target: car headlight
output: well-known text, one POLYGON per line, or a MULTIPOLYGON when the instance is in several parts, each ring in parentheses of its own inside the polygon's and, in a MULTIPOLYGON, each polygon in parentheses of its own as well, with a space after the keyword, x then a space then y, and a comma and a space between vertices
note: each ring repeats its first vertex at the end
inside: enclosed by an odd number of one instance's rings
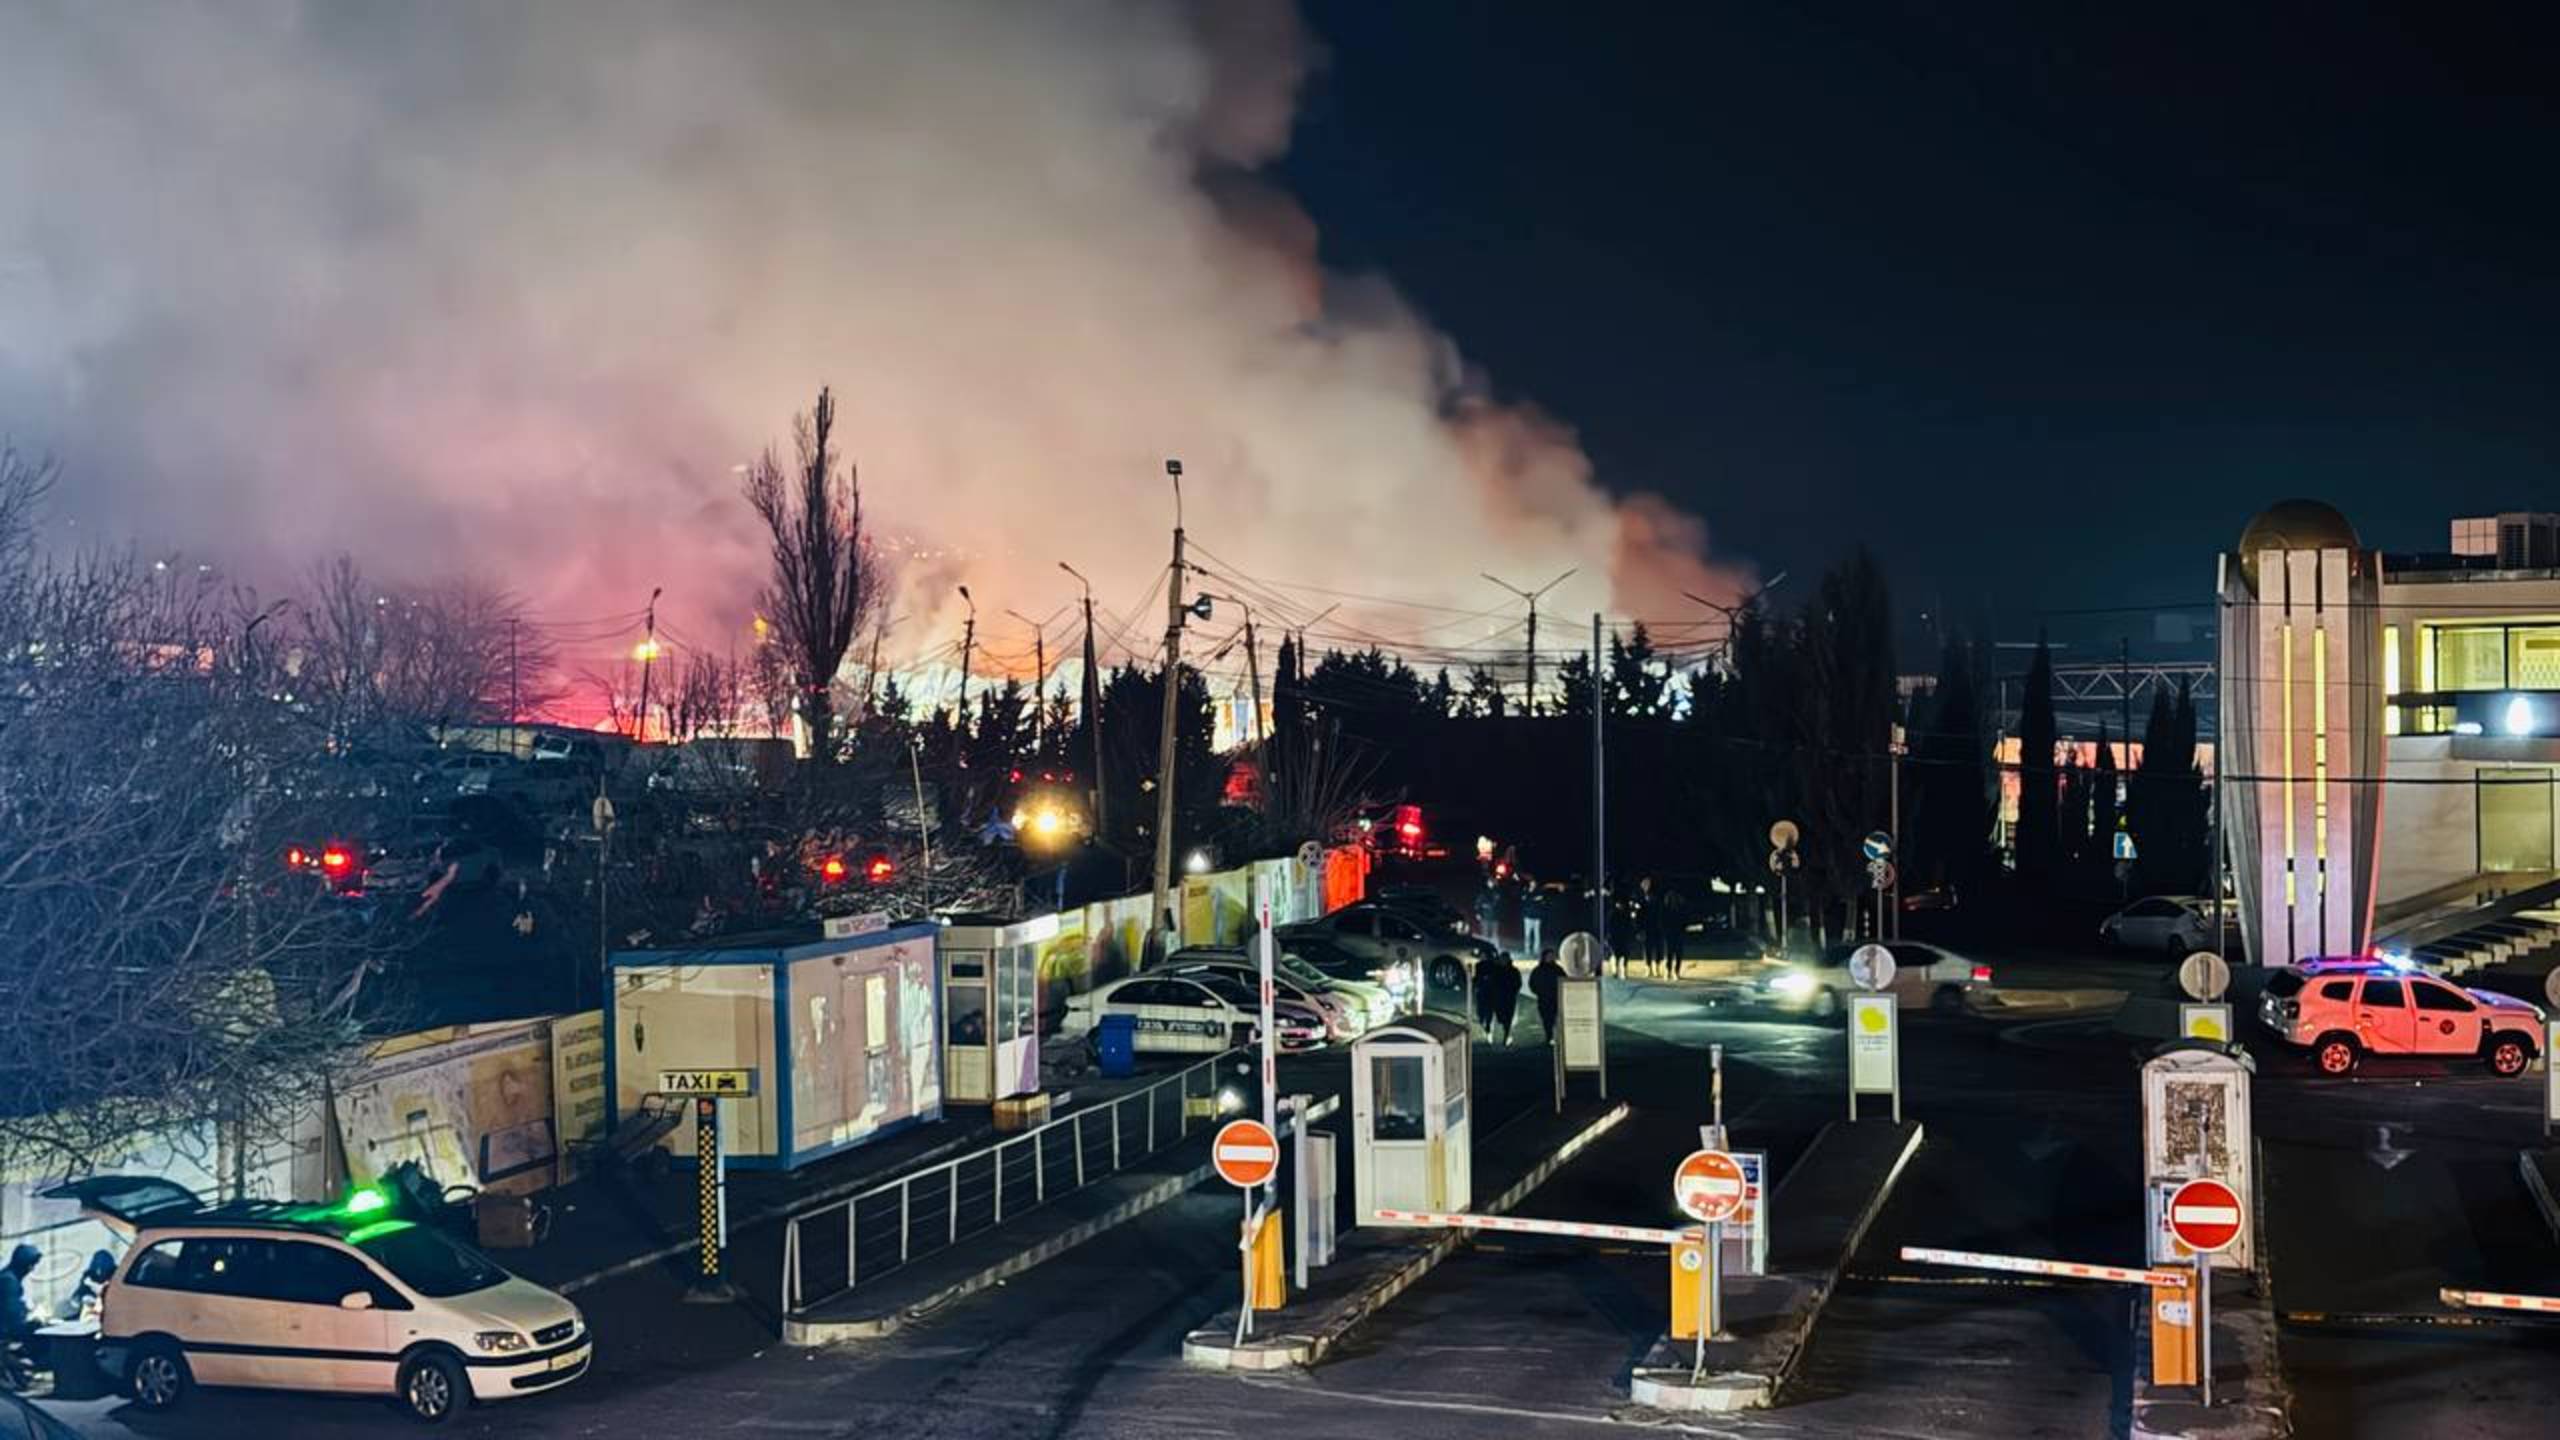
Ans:
POLYGON ((511 1330, 491 1330, 476 1333, 473 1338, 475 1346, 484 1352, 499 1353, 510 1353, 531 1349, 531 1340, 521 1333, 511 1330))
POLYGON ((1772 978, 1768 983, 1768 988, 1774 993, 1792 998, 1800 998, 1810 995, 1817 987, 1814 977, 1804 972, 1789 971, 1772 978))

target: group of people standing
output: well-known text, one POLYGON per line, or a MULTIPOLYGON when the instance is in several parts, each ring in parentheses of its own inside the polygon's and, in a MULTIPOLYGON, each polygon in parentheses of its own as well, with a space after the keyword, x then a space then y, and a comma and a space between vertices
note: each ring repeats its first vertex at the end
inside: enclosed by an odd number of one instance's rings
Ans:
POLYGON ((1627 978, 1640 962, 1646 975, 1678 978, 1685 963, 1686 906, 1676 890, 1647 875, 1639 880, 1632 891, 1621 889, 1613 893, 1609 916, 1609 948, 1616 975, 1627 978))

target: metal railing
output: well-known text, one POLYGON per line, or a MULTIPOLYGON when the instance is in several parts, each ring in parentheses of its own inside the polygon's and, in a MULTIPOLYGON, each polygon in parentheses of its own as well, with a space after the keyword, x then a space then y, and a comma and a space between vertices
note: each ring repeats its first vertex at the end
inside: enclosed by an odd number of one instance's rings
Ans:
POLYGON ((1193 1098, 1216 1096, 1218 1068, 1236 1052, 1228 1052, 1191 1065, 1140 1090, 1077 1111, 997 1143, 788 1218, 784 1239, 781 1294, 786 1313, 797 1312, 1001 1224, 1008 1219, 1110 1174, 1213 1123, 1192 1117, 1193 1098))

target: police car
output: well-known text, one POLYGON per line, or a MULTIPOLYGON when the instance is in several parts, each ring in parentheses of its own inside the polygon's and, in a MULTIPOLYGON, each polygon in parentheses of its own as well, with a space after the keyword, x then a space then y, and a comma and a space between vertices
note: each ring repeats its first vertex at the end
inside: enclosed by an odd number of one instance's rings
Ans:
POLYGON ((2455 986, 2418 970, 2366 958, 2327 958, 2299 962, 2270 975, 2260 997, 2259 1020, 2283 1042, 2308 1050, 2319 1073, 2335 1076, 2351 1074, 2366 1056, 2421 1055, 2475 1057, 2500 1077, 2521 1075, 2539 1052, 2545 1013, 2538 1007, 2515 997, 2455 986))
MULTIPOLYGON (((1316 970, 1291 953, 1274 948, 1274 985, 1277 998, 1305 1003, 1323 1011, 1334 1039, 1348 1041, 1372 1026, 1394 1018, 1397 1007, 1385 987, 1370 983, 1336 980, 1316 970)), ((1259 984, 1259 962, 1249 949, 1201 947, 1181 950, 1169 957, 1163 970, 1168 973, 1197 969, 1233 976, 1252 987, 1259 984)))
MULTIPOLYGON (((1060 1034, 1074 1039, 1092 1033, 1103 1015, 1124 1014, 1135 1018, 1134 1047, 1141 1053, 1220 1053, 1254 1044, 1258 1037, 1258 992, 1255 986, 1214 972, 1195 970, 1184 975, 1153 971, 1113 982, 1069 998, 1060 1034)), ((1296 1000, 1275 1000, 1274 1019, 1280 1049, 1310 1049, 1324 1044, 1329 1029, 1323 1013, 1296 1000)))

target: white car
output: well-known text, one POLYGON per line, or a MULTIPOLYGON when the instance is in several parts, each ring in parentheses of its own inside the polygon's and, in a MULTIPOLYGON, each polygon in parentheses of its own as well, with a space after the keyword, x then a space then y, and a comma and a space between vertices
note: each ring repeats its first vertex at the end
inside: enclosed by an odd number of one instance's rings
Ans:
POLYGON ((571 1301, 508 1272, 475 1250, 421 1224, 392 1216, 381 1192, 361 1189, 343 1205, 240 1202, 208 1207, 185 1188, 155 1177, 104 1176, 55 1187, 47 1197, 77 1199, 86 1212, 133 1238, 100 1300, 100 1361, 145 1410, 167 1410, 199 1384, 382 1395, 420 1421, 444 1421, 473 1403, 520 1397, 575 1381, 589 1366, 593 1345, 582 1316, 571 1301))
MULTIPOLYGON (((1836 1018, 1845 1010, 1847 996, 1858 989, 1848 972, 1848 961, 1858 946, 1837 944, 1825 950, 1818 962, 1776 962, 1711 988, 1711 997, 1773 1010, 1809 1014, 1822 1021, 1836 1018)), ((1992 987, 1992 968, 1930 945, 1895 940, 1886 947, 1895 958, 1897 969, 1889 991, 1897 997, 1897 1010, 1925 1009, 1936 1015, 1962 1015, 1969 1007, 1973 996, 1992 987)))
POLYGON ((2159 951, 2181 957, 2208 948, 2212 926, 2209 901, 2183 896, 2155 896, 2139 900, 2103 920, 2099 933, 2105 943, 2130 948, 2159 951))
MULTIPOLYGON (((1069 998, 1059 1031, 1063 1037, 1083 1037, 1096 1031, 1104 1015, 1126 1014, 1135 1020, 1135 1048, 1141 1053, 1219 1053, 1252 1045, 1258 1039, 1258 991, 1241 983, 1212 973, 1175 974, 1153 971, 1115 981, 1069 998)), ((1310 1049, 1326 1043, 1328 1026, 1321 1012, 1297 1002, 1279 1001, 1273 1007, 1278 1045, 1284 1049, 1310 1049)))
MULTIPOLYGON (((1359 995, 1282 953, 1274 953, 1274 997, 1313 1006, 1325 1014, 1331 1036, 1337 1040, 1350 1040, 1377 1022, 1368 996, 1359 995)), ((1179 973, 1193 969, 1233 978, 1250 987, 1259 987, 1259 966, 1250 951, 1197 948, 1176 952, 1157 973, 1179 973)), ((1376 999, 1386 1004, 1383 990, 1377 990, 1376 999)))

